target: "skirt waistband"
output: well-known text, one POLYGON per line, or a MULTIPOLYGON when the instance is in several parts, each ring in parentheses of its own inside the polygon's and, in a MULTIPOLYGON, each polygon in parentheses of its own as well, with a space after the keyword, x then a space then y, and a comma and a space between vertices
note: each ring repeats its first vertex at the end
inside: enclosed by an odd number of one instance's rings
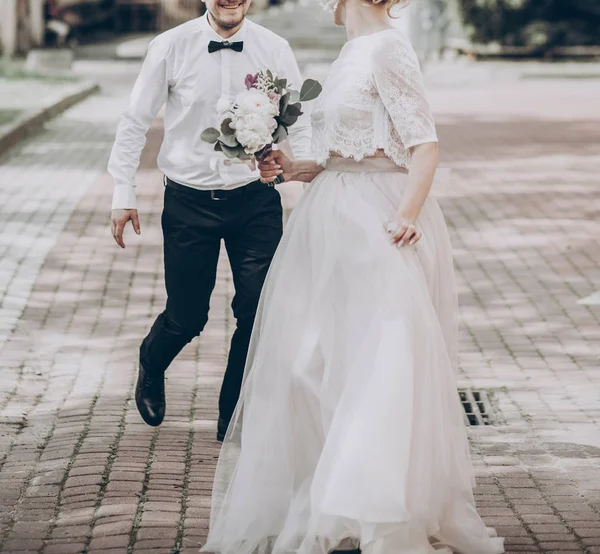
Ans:
POLYGON ((328 159, 324 168, 328 171, 339 172, 360 173, 394 172, 407 174, 408 170, 395 164, 390 158, 384 157, 368 157, 358 161, 349 158, 337 157, 335 156, 328 159))

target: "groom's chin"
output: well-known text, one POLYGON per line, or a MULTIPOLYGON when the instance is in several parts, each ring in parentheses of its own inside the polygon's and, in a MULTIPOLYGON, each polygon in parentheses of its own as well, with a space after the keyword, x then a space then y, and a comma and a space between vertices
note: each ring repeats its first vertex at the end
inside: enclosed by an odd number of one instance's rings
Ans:
POLYGON ((228 30, 236 28, 242 23, 251 4, 251 0, 233 2, 226 0, 221 2, 217 1, 213 3, 212 9, 210 10, 214 20, 223 28, 228 30))

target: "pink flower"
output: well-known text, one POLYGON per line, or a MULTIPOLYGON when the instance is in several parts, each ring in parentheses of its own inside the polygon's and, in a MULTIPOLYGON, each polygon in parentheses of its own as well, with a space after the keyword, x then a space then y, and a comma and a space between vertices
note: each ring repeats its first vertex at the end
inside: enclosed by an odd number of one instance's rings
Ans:
POLYGON ((256 75, 248 74, 246 77, 245 81, 245 85, 247 89, 250 89, 255 88, 258 82, 259 75, 257 73, 256 75))
POLYGON ((281 99, 281 95, 280 95, 275 92, 270 92, 269 91, 268 96, 272 103, 276 105, 278 107, 281 99))

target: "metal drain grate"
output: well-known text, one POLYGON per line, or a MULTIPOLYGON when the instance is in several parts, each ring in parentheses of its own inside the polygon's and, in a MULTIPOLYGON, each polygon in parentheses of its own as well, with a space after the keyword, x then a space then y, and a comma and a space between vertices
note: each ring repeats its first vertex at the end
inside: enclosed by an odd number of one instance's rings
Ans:
POLYGON ((459 391, 459 396, 465 412, 465 423, 470 426, 481 426, 492 425, 494 422, 493 413, 493 409, 487 392, 482 390, 463 389, 459 391))

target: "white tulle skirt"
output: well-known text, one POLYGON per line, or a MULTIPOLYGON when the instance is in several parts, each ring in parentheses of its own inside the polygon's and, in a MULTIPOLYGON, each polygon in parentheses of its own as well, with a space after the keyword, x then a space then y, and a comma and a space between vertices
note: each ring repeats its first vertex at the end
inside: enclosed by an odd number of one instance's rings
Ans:
POLYGON ((472 491, 474 481, 465 426, 457 394, 454 362, 457 339, 456 296, 451 245, 441 210, 434 198, 427 201, 418 222, 425 236, 417 246, 400 249, 391 246, 383 224, 396 214, 408 177, 386 157, 357 162, 335 157, 306 191, 291 218, 265 284, 249 354, 242 396, 224 444, 216 473, 209 538, 202 551, 223 554, 326 554, 341 546, 360 546, 364 554, 424 554, 431 553, 494 554, 504 552, 502 539, 492 538, 476 511, 472 491))

